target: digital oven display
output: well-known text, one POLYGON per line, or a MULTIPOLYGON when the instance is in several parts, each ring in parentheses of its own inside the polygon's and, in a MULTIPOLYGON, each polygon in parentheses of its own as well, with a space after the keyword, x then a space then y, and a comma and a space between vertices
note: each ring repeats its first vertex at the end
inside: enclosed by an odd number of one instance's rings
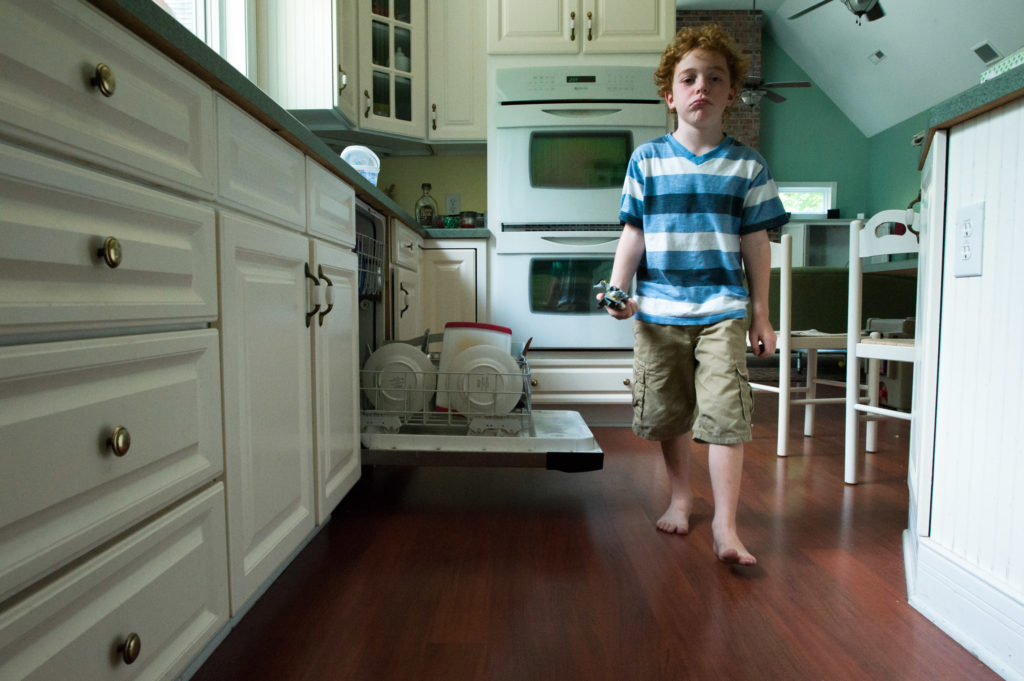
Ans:
POLYGON ((596 77, 592 75, 587 76, 573 75, 567 75, 566 78, 566 82, 570 84, 577 83, 596 83, 596 77))

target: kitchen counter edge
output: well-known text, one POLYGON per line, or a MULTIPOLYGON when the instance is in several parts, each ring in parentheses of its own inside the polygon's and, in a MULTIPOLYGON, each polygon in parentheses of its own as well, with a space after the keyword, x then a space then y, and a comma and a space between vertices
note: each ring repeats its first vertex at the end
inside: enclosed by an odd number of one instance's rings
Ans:
POLYGON ((935 132, 950 128, 1024 96, 1024 67, 1018 67, 956 95, 929 109, 929 122, 927 134, 923 146, 918 169, 923 168, 935 132))

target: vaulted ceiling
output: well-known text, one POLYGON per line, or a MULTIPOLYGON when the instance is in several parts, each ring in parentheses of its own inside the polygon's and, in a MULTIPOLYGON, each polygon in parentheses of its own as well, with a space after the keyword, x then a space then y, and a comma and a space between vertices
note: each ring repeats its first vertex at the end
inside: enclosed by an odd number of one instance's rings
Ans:
POLYGON ((861 22, 838 0, 832 1, 792 21, 787 18, 820 0, 677 0, 677 9, 692 10, 706 9, 763 10, 767 32, 867 137, 876 134, 977 84, 987 65, 973 52, 976 46, 986 42, 1002 56, 1008 56, 1024 46, 1024 2, 1020 0, 880 0, 886 16, 874 22, 861 22), (871 58, 879 52, 885 55, 881 60, 871 58))

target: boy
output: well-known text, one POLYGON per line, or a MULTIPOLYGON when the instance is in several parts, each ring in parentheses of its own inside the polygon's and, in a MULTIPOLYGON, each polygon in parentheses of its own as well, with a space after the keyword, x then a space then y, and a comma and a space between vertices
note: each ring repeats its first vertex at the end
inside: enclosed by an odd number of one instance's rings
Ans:
POLYGON ((689 476, 690 440, 708 444, 715 512, 712 524, 714 552, 720 561, 752 566, 756 561, 737 536, 736 519, 743 460, 743 443, 752 439, 750 422, 752 402, 745 361, 746 338, 755 356, 774 355, 776 337, 768 319, 769 246, 766 231, 788 221, 774 183, 760 155, 723 133, 723 113, 738 95, 748 64, 722 28, 711 25, 695 29, 682 29, 663 54, 654 79, 670 110, 676 110, 677 131, 639 146, 630 158, 619 215, 624 228, 616 251, 610 285, 627 291, 635 273, 638 283, 636 296, 606 310, 618 320, 636 315, 633 396, 633 430, 642 438, 660 442, 671 486, 671 501, 656 528, 669 533, 688 534, 693 498, 689 476), (744 268, 749 288, 744 287, 744 268))

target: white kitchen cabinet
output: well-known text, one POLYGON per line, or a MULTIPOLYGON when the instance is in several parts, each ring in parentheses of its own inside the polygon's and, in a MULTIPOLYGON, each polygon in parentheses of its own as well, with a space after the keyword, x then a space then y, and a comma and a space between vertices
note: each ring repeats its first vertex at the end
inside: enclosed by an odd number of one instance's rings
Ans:
POLYGON ((359 128, 420 139, 425 138, 426 48, 426 13, 424 3, 416 0, 359 0, 358 10, 359 56, 359 89, 361 100, 358 116, 359 128))
POLYGON ((429 31, 427 44, 428 54, 427 139, 433 141, 486 141, 486 6, 478 0, 443 0, 429 3, 427 7, 427 24, 429 31))
POLYGON ((486 307, 485 289, 487 278, 486 262, 487 264, 486 240, 480 239, 452 240, 427 240, 422 251, 420 268, 422 285, 422 324, 435 333, 440 333, 447 322, 464 321, 480 321, 486 307))
POLYGON ((236 613, 315 528, 312 429, 311 355, 307 314, 311 306, 306 275, 309 252, 308 238, 234 213, 220 212, 219 218, 222 316, 221 320, 225 458, 232 611, 236 613))
POLYGON ((398 221, 392 221, 391 258, 393 264, 415 271, 419 270, 421 255, 423 248, 423 239, 410 227, 398 221))
POLYGON ((217 96, 219 202, 241 212, 302 231, 306 230, 306 158, 301 152, 223 97, 217 96))
POLYGON ((0 611, 0 677, 7 681, 46 679, 72 679, 84 681, 106 681, 110 679, 175 679, 228 620, 227 577, 224 569, 226 548, 223 485, 218 482, 66 571, 16 603, 7 603, 0 611))
POLYGON ((214 214, 211 208, 18 148, 0 142, 0 231, 5 263, 0 270, 0 334, 25 334, 82 332, 114 326, 131 327, 161 323, 177 324, 213 321, 217 314, 214 214))
POLYGON ((356 0, 262 0, 255 5, 256 17, 257 67, 255 82, 284 108, 295 111, 300 120, 319 123, 339 118, 350 125, 356 123, 359 100, 357 82, 357 15, 356 0))
POLYGON ((307 197, 307 215, 306 230, 309 235, 346 246, 354 246, 356 242, 355 209, 355 190, 311 158, 306 157, 307 197))
POLYGON ((205 197, 213 197, 216 185, 216 155, 213 93, 210 88, 87 3, 52 0, 4 0, 0 36, 0 133, 11 139, 154 184, 205 197))
POLYGON ((0 464, 5 473, 0 479, 0 601, 99 545, 219 475, 223 469, 217 333, 211 329, 8 346, 0 348, 0 437, 4 444, 0 464))
MULTIPOLYGON (((633 355, 632 351, 582 352, 535 352, 530 353, 528 357, 531 369, 532 400, 534 404, 629 404, 631 400, 631 385, 633 377, 633 355)), ((528 330, 524 330, 524 335, 528 336, 528 330)))
POLYGON ((390 256, 392 268, 392 309, 391 319, 394 338, 406 339, 423 334, 423 312, 421 306, 421 260, 423 248, 423 239, 408 226, 393 219, 391 223, 390 256))
POLYGON ((357 481, 361 473, 359 420, 358 275, 357 256, 349 249, 343 249, 318 241, 310 241, 310 259, 324 295, 315 321, 311 325, 312 333, 313 383, 315 416, 316 506, 318 524, 326 521, 333 509, 357 481))
POLYGON ((675 2, 670 0, 528 0, 488 0, 487 49, 492 54, 601 53, 661 53, 675 35, 675 2))

